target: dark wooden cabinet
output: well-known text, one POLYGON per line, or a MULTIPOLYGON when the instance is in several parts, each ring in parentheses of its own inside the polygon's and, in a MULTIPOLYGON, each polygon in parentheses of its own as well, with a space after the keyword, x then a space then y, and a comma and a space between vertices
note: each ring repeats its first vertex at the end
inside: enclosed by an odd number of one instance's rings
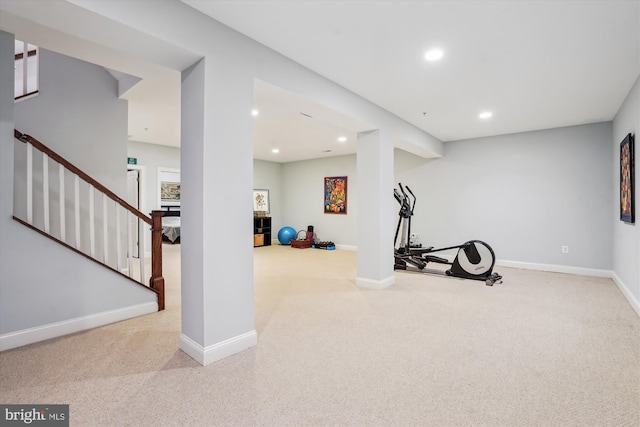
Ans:
POLYGON ((254 217, 254 247, 265 246, 271 245, 271 217, 254 217))

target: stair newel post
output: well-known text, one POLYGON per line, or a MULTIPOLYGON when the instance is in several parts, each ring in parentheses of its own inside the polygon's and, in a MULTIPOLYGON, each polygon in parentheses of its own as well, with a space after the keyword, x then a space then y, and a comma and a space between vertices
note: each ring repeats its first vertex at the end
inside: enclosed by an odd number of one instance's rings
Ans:
POLYGON ((151 245, 151 267, 152 271, 149 286, 157 291, 158 291, 158 309, 163 311, 165 307, 164 296, 164 279, 162 275, 162 223, 163 211, 159 210, 153 210, 151 213, 152 224, 151 229, 152 234, 151 245))

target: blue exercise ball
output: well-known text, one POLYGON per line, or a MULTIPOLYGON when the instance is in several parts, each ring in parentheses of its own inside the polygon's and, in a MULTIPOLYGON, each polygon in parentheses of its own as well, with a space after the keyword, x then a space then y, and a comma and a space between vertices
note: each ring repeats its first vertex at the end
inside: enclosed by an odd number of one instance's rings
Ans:
POLYGON ((283 245, 290 245, 291 240, 296 238, 297 234, 296 230, 294 228, 287 226, 285 226, 280 229, 278 233, 278 238, 279 242, 283 245))

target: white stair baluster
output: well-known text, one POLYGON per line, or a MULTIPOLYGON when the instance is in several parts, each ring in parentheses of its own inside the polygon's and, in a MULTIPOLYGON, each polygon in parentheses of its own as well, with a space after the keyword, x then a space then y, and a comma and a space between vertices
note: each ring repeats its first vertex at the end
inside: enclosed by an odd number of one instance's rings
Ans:
POLYGON ((133 278, 133 240, 131 220, 131 213, 127 210, 127 246, 127 260, 128 276, 133 278))
POLYGON ((42 163, 43 185, 42 189, 43 191, 43 205, 44 227, 44 231, 49 234, 50 232, 50 226, 49 203, 49 184, 48 159, 48 155, 43 152, 42 155, 42 163))
POLYGON ((116 267, 119 272, 122 272, 122 266, 121 235, 121 218, 120 214, 121 208, 116 202, 115 206, 116 216, 116 267))
POLYGON ((60 221, 60 240, 66 243, 66 230, 65 200, 65 186, 64 177, 65 169, 63 165, 59 163, 59 199, 60 221))
POLYGON ((95 225, 94 202, 94 188, 90 183, 89 188, 89 222, 90 244, 90 256, 95 259, 95 225))
POLYGON ((145 284, 145 234, 144 230, 147 225, 145 222, 138 218, 139 229, 138 242, 138 256, 140 267, 140 282, 145 284))
POLYGON ((27 222, 33 226, 33 146, 29 143, 27 143, 27 222))
POLYGON ((23 82, 23 90, 22 94, 25 95, 28 93, 28 50, 29 44, 25 42, 23 44, 23 70, 22 68, 23 74, 22 78, 23 82))
POLYGON ((80 250, 81 244, 81 236, 80 231, 81 227, 80 214, 80 199, 79 180, 79 176, 76 174, 74 174, 74 199, 75 221, 75 245, 76 249, 80 250))
POLYGON ((103 260, 104 264, 108 265, 109 261, 108 254, 109 250, 108 243, 108 214, 107 203, 108 197, 104 192, 103 194, 102 202, 103 210, 102 208, 103 216, 103 260))

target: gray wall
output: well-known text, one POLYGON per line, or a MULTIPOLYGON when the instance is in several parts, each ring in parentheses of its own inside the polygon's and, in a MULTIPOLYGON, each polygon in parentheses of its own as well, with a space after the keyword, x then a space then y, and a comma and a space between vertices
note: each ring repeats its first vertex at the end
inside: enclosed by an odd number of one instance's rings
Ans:
POLYGON ((277 232, 283 225, 283 214, 282 201, 286 190, 283 188, 282 175, 282 164, 259 160, 254 160, 254 189, 269 189, 270 211, 269 215, 272 219, 272 240, 277 240, 277 232))
POLYGON ((158 176, 158 168, 163 168, 180 169, 180 148, 165 146, 134 141, 128 142, 127 156, 137 158, 137 166, 144 166, 145 174, 144 193, 145 191, 144 213, 148 213, 156 209, 160 209, 158 202, 159 198, 158 193, 159 189, 158 176))
POLYGON ((40 53, 40 91, 38 96, 15 104, 15 125, 17 129, 38 139, 84 171, 90 171, 93 177, 118 194, 126 194, 126 171, 128 109, 126 101, 117 99, 117 82, 104 68, 41 48, 40 53))
MULTIPOLYGON (((104 68, 44 49, 40 49, 39 95, 15 104, 15 128, 39 140, 118 195, 126 196, 126 150, 128 114, 127 101, 117 99, 117 82, 104 68)), ((15 149, 14 212, 17 217, 26 220, 26 145, 17 143, 15 149)), ((51 234, 60 239, 60 229, 57 164, 49 162, 51 234)), ((34 226, 44 229, 42 183, 42 157, 34 154, 34 226)), ((89 185, 80 184, 81 228, 81 250, 86 253, 90 252, 89 227, 89 185)), ((73 175, 67 172, 65 179, 66 211, 71 214, 74 210, 74 198, 73 175)), ((75 227, 72 215, 67 215, 65 242, 75 245, 75 227)), ((97 196, 94 204, 97 230, 102 228, 102 198, 97 196)), ((102 257, 103 246, 101 233, 96 233, 96 256, 102 257)), ((110 235, 115 234, 115 220, 109 220, 110 235)), ((110 260, 116 260, 115 246, 111 246, 110 260)), ((111 218, 115 218, 115 206, 108 205, 111 218)))
MULTIPOLYGON (((0 201, 0 334, 8 333, 155 301, 155 294, 71 251, 62 249, 58 244, 23 226, 12 219, 13 207, 14 150, 18 143, 13 140, 14 118, 13 81, 13 35, 0 31, 0 138, 3 142, 0 146, 0 201)), ((101 73, 105 79, 110 78, 104 70, 62 58, 53 61, 62 68, 49 67, 51 56, 46 54, 42 57, 40 73, 42 93, 36 98, 15 105, 15 127, 49 142, 82 167, 110 184, 122 189, 126 186, 126 181, 117 177, 124 176, 126 151, 126 105, 115 98, 111 83, 97 84, 106 92, 78 91, 77 86, 69 85, 67 79, 78 78, 77 85, 94 82, 93 77, 101 73), (92 117, 96 112, 94 105, 112 104, 112 109, 104 108, 102 116, 92 117), (80 66, 83 74, 90 70, 91 80, 76 74, 71 63, 80 66), (121 127, 124 106, 124 127, 115 133, 124 135, 124 140, 115 136, 109 129, 121 127), (56 74, 62 81, 59 88, 55 82, 56 74), (47 104, 30 109, 34 102, 47 104), (55 93, 61 98, 56 101, 50 96, 55 93)))
MULTIPOLYGON (((137 158, 137 166, 145 167, 145 196, 144 207, 146 212, 155 209, 159 209, 157 192, 158 188, 158 168, 167 168, 180 169, 180 148, 156 145, 131 140, 128 144, 128 156, 137 158)), ((259 160, 254 160, 254 189, 268 189, 270 197, 270 215, 272 219, 273 239, 276 239, 277 232, 282 225, 282 201, 283 197, 282 182, 282 164, 259 160)))
MULTIPOLYGON (((484 240, 492 246, 499 260, 516 265, 545 268, 554 266, 573 267, 578 271, 612 270, 611 206, 615 204, 611 190, 610 179, 612 173, 611 122, 445 143, 445 157, 438 159, 424 159, 399 149, 395 149, 395 181, 409 185, 418 198, 412 228, 424 245, 446 246, 474 239, 484 240), (570 246, 568 255, 560 252, 563 245, 570 246)), ((299 230, 312 223, 322 239, 332 240, 341 245, 355 246, 357 226, 354 214, 358 191, 355 172, 356 160, 355 155, 283 164, 283 225, 289 225, 299 230), (322 178, 335 175, 349 175, 349 215, 324 215, 322 211, 322 178)), ((398 205, 389 194, 389 204, 398 205)))
POLYGON ((319 239, 332 241, 339 245, 355 247, 357 243, 356 236, 357 188, 356 155, 348 155, 314 160, 295 162, 284 164, 282 169, 283 193, 282 203, 283 207, 282 226, 290 226, 297 230, 306 230, 308 225, 314 225, 314 229, 319 239), (324 214, 324 177, 343 176, 348 176, 347 215, 324 214))
POLYGON ((640 315, 640 229, 638 225, 640 221, 640 215, 638 198, 640 197, 640 171, 638 159, 640 155, 640 139, 637 134, 640 129, 640 78, 638 78, 614 120, 613 125, 612 159, 613 165, 612 178, 613 208, 611 214, 613 218, 613 269, 616 281, 627 291, 627 298, 632 299, 636 310, 640 315), (620 171, 619 162, 620 143, 629 132, 635 135, 635 224, 622 223, 619 219, 619 175, 620 171))
POLYGON ((601 123, 445 143, 445 157, 434 160, 425 160, 401 151, 396 151, 396 180, 410 186, 418 198, 412 228, 423 244, 438 246, 460 243, 473 239, 484 240, 492 246, 498 259, 545 266, 556 265, 608 270, 612 268, 611 208, 613 201, 610 182, 612 156, 610 147, 611 123, 601 123), (563 245, 570 246, 568 255, 560 252, 563 245))

